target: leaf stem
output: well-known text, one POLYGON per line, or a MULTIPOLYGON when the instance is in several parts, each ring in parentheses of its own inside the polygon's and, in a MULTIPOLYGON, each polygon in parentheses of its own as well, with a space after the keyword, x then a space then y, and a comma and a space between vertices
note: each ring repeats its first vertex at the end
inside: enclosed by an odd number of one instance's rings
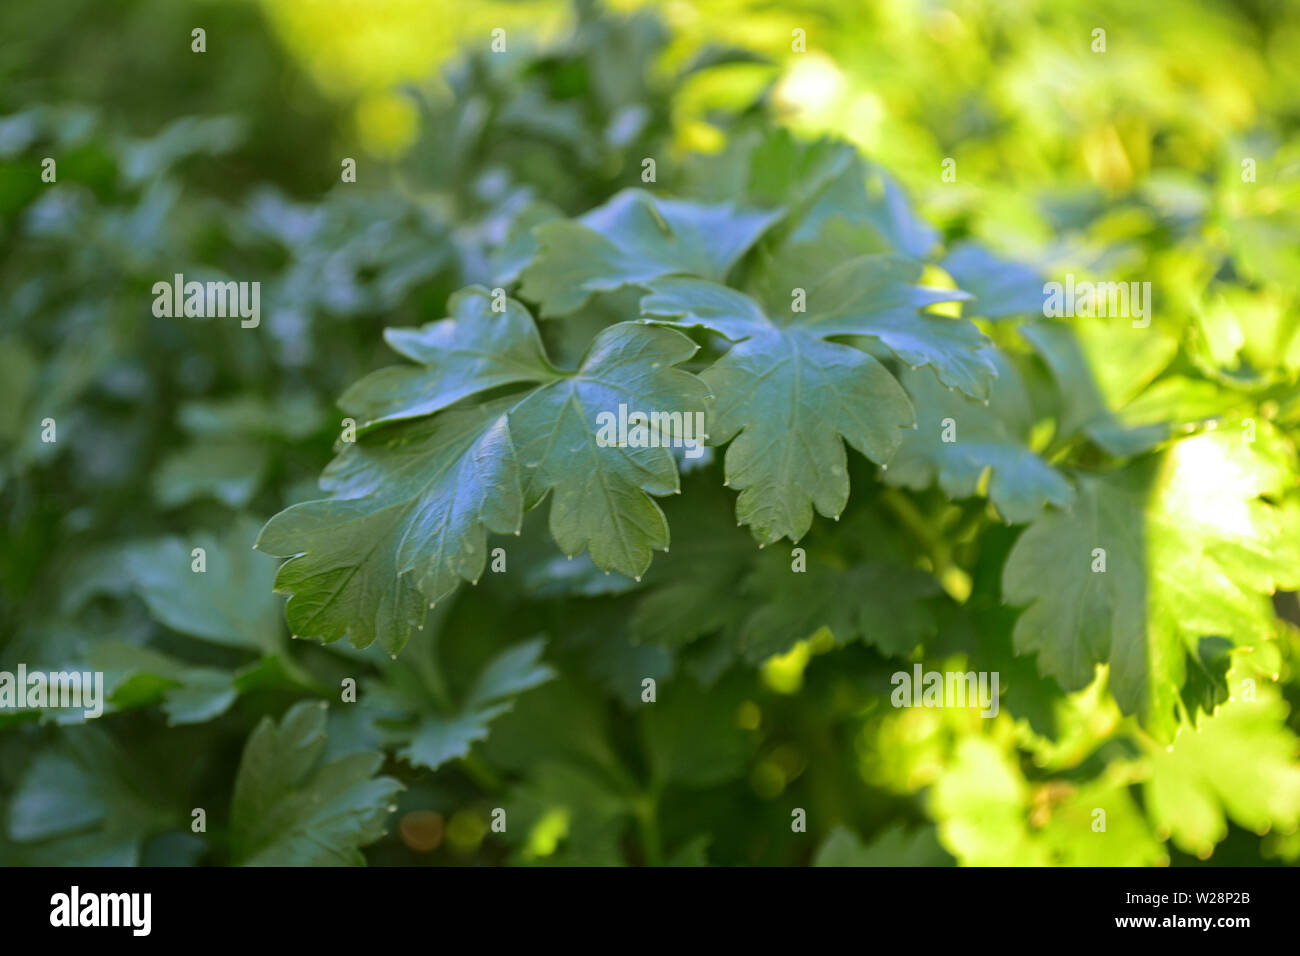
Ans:
POLYGON ((505 785, 501 777, 477 755, 470 753, 458 761, 464 771, 480 789, 489 794, 493 794, 501 792, 505 785))
POLYGON ((881 499, 899 519, 903 525, 917 537, 929 554, 934 565, 935 575, 939 576, 952 565, 951 548, 935 531, 928 520, 908 497, 894 488, 887 488, 882 491, 881 499))
POLYGON ((646 793, 633 805, 637 820, 645 857, 645 866, 662 866, 662 842, 657 817, 657 799, 653 794, 646 793))

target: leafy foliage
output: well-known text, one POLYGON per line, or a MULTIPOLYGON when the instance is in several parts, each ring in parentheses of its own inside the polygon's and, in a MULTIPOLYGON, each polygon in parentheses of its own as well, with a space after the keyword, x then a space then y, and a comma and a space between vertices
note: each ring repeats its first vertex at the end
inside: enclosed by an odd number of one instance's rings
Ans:
MULTIPOLYGON (((888 32, 867 11, 824 29, 826 50, 790 60, 788 13, 725 0, 681 23, 679 12, 608 14, 585 2, 553 40, 469 53, 401 95, 377 89, 432 51, 366 61, 318 8, 268 0, 269 23, 310 66, 361 93, 353 118, 306 91, 291 109, 255 91, 312 88, 243 4, 212 8, 209 33, 248 37, 259 54, 242 84, 163 42, 155 59, 54 64, 35 86, 16 82, 63 42, 15 8, 0 23, 44 37, 0 66, 0 337, 0 665, 103 672, 104 716, 35 707, 0 709, 0 861, 24 864, 515 864, 1123 865, 1300 860, 1296 660, 1300 658, 1300 328, 1295 321, 1295 118, 1269 82, 1249 51, 1300 30, 1294 11, 1254 10, 1249 29, 1217 8, 1206 36, 1117 7, 1113 26, 1153 38, 1141 55, 1080 58, 1070 11, 972 8, 959 19, 902 10, 888 32), (175 275, 261 282, 262 325, 152 315, 151 285, 175 275), (1043 315, 1043 284, 1065 275, 1153 283, 1152 318, 1043 315), (999 674, 996 717, 972 707, 897 707, 893 679, 916 669, 999 674), (1232 93, 1204 97, 1209 123, 1186 110, 1185 45, 1211 48, 1232 93), (746 50, 698 42, 726 13, 756 17, 746 50), (601 422, 622 409, 645 424, 607 442, 601 422), (1088 84, 1081 101, 1053 80, 1064 61, 1088 84), (337 155, 357 158, 360 176, 331 188, 337 155), (40 182, 43 156, 58 156, 58 181, 40 182), (1241 178, 1241 155, 1258 159, 1257 182, 1241 178)), ((131 31, 155 19, 182 35, 183 4, 135 0, 131 31)), ((61 11, 115 24, 97 4, 54 0, 61 11)))
POLYGON ((249 738, 236 779, 231 811, 232 845, 235 862, 247 865, 342 865, 365 862, 358 849, 383 835, 387 804, 401 787, 390 777, 371 778, 382 762, 381 753, 353 753, 317 767, 325 747, 325 704, 303 702, 290 709, 278 726, 266 717, 249 738))

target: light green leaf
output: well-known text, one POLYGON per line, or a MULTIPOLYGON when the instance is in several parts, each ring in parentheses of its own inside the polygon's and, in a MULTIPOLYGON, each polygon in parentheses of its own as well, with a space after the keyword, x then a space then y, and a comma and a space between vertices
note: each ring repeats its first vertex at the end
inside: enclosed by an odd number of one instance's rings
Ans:
POLYGON ((1167 853, 1151 833, 1124 780, 1096 779, 1077 785, 1058 780, 1037 783, 1027 780, 1018 765, 1016 752, 1008 752, 988 737, 978 736, 961 739, 953 759, 931 791, 931 807, 944 846, 965 866, 1121 866, 1148 866, 1168 863, 1167 853))
POLYGON ((1170 854, 1157 838, 1122 775, 1117 773, 1115 781, 1104 777, 1076 786, 1057 781, 1039 786, 1037 803, 1030 817, 1031 831, 1046 848, 1054 866, 1122 867, 1168 866, 1170 854))
POLYGON ((1271 828, 1292 832, 1300 821, 1300 762, 1297 758, 1297 737, 1287 726, 1289 706, 1270 690, 1261 687, 1256 699, 1242 699, 1240 682, 1233 700, 1201 720, 1198 727, 1185 727, 1168 750, 1158 750, 1151 755, 1151 773, 1143 788, 1151 819, 1184 851, 1206 857, 1228 833, 1227 819, 1262 834, 1271 828))
POLYGON ((952 759, 929 793, 930 814, 937 822, 941 843, 963 866, 1044 866, 1051 861, 1046 847, 1032 838, 1027 825, 1032 792, 1012 757, 987 736, 967 736, 959 741, 952 759))
POLYGON ((1278 588, 1300 585, 1300 541, 1294 508, 1281 508, 1268 501, 1294 486, 1294 448, 1275 432, 1262 427, 1252 445, 1230 424, 1223 429, 1187 438, 1113 473, 1078 478, 1078 496, 1071 512, 1045 512, 1018 540, 1003 571, 1004 600, 1028 607, 1015 624, 1017 652, 1037 651, 1040 670, 1055 676, 1067 690, 1079 690, 1093 680, 1097 663, 1109 663, 1110 686, 1123 711, 1136 714, 1160 739, 1171 739, 1184 714, 1179 692, 1186 679, 1188 657, 1198 660, 1200 638, 1213 635, 1243 646, 1270 639, 1275 625, 1270 595, 1278 588))
POLYGON ((1023 325, 1018 329, 1046 362, 1057 384, 1062 410, 1056 433, 1063 439, 1083 433, 1110 455, 1129 458, 1152 449, 1172 435, 1172 425, 1195 420, 1204 409, 1195 406, 1182 410, 1176 403, 1124 418, 1117 413, 1137 397, 1173 359, 1178 347, 1177 339, 1154 324, 1147 329, 1131 329, 1128 320, 1073 319, 1070 325, 1042 322, 1023 325))

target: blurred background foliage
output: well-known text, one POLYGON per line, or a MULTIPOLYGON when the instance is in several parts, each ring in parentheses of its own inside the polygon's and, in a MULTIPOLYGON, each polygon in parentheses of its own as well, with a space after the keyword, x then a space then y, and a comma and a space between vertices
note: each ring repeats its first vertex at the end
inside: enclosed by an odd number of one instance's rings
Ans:
MULTIPOLYGON (((756 117, 771 116, 802 136, 842 136, 895 176, 942 238, 926 251, 935 271, 990 302, 1061 272, 1154 283, 1159 322, 1137 353, 1104 328, 1079 327, 1104 409, 1118 410, 1155 378, 1194 377, 1217 388, 1185 417, 1256 413, 1293 437, 1300 426, 1300 337, 1295 284, 1300 264, 1300 4, 1203 0, 1050 2, 590 3, 414 0, 52 0, 0 7, 0 670, 83 667, 106 671, 110 713, 89 726, 75 714, 0 714, 0 863, 351 862, 361 846, 370 863, 1060 864, 1291 863, 1300 858, 1296 598, 1280 594, 1275 641, 1233 661, 1226 683, 1260 682, 1254 707, 1228 705, 1166 750, 1121 714, 1099 683, 1068 696, 1009 653, 1012 612, 997 601, 1001 568, 1018 530, 995 523, 973 547, 982 507, 853 478, 861 525, 940 577, 948 597, 926 666, 999 668, 1019 694, 995 721, 968 710, 890 709, 887 657, 818 628, 756 668, 735 664, 711 642, 638 641, 651 623, 620 595, 632 586, 562 560, 536 527, 525 533, 506 580, 463 590, 395 661, 378 652, 292 642, 271 585, 275 562, 248 549, 262 519, 313 492, 341 424, 336 397, 362 374, 390 361, 380 330, 436 319, 455 288, 515 274, 528 227, 555 214, 578 214, 639 180, 642 157, 656 157, 661 188, 726 191, 726 158, 756 117), (262 281, 262 328, 153 318, 151 285, 180 271, 188 278, 262 281), (301 837, 319 825, 298 803, 258 812, 258 790, 320 797, 343 821, 322 858, 301 837), (295 740, 335 768, 266 769, 295 740), (643 675, 675 689, 651 709, 636 704, 643 675), (197 590, 186 557, 198 541, 215 569, 197 590), (1092 840, 1092 810, 1102 807, 1113 839, 1092 840), (360 678, 359 704, 338 703, 340 681, 360 678), (809 833, 791 833, 790 808, 808 809, 809 833), (357 159, 358 183, 338 183, 342 158, 357 159), (489 54, 491 30, 505 29, 507 56, 489 54), (44 156, 57 157, 58 183, 40 181, 44 156), (510 807, 507 833, 489 829, 497 806, 510 807), (192 28, 207 30, 207 53, 190 52, 192 28), (57 420, 58 442, 39 440, 44 418, 57 420), (192 809, 206 810, 207 832, 191 832, 192 809)), ((706 551, 734 531, 720 481, 688 476, 696 500, 713 501, 695 520, 706 551)), ((1020 348, 1028 389, 1046 395, 1049 370, 1020 348)), ((713 563, 709 585, 730 599, 735 570, 713 563)), ((564 355, 564 327, 547 326, 548 345, 564 355)), ((720 599, 715 628, 742 611, 720 599)))

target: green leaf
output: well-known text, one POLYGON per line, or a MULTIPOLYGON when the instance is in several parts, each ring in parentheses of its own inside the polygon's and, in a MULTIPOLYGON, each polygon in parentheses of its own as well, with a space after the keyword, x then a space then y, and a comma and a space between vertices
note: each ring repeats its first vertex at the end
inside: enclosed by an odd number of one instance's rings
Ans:
POLYGON ((462 580, 477 581, 485 565, 487 532, 519 532, 523 514, 553 492, 549 521, 551 535, 567 555, 589 549, 596 566, 638 578, 650 563, 652 550, 668 548, 668 525, 651 496, 675 493, 679 482, 671 450, 661 444, 682 434, 658 434, 655 447, 601 445, 601 412, 617 417, 620 406, 648 415, 675 414, 678 425, 703 411, 707 388, 698 378, 673 367, 691 357, 697 346, 675 330, 621 323, 600 331, 577 370, 527 391, 478 406, 450 408, 433 416, 389 427, 343 449, 321 482, 336 498, 299 503, 271 519, 257 542, 260 549, 288 559, 276 577, 276 590, 291 593, 287 614, 295 635, 333 641, 348 635, 358 648, 379 640, 393 654, 402 647, 428 607, 450 594, 462 580))
POLYGON ((876 462, 886 462, 902 440, 898 430, 912 424, 911 406, 896 380, 875 358, 850 346, 824 341, 822 336, 841 333, 799 323, 786 325, 770 319, 750 297, 704 280, 672 278, 649 283, 650 293, 642 302, 642 312, 652 321, 686 327, 703 326, 739 342, 700 377, 715 395, 710 405, 710 444, 721 445, 733 440, 725 459, 727 485, 740 491, 735 513, 763 544, 787 537, 797 541, 811 526, 813 509, 828 517, 838 516, 848 502, 849 484, 844 441, 876 462))
POLYGON ((325 485, 341 497, 299 503, 272 518, 263 529, 256 547, 270 554, 288 558, 275 577, 275 590, 292 594, 285 612, 294 635, 332 641, 348 636, 355 647, 367 647, 377 639, 393 654, 406 643, 413 626, 422 626, 427 608, 451 592, 461 580, 477 580, 485 564, 487 532, 515 532, 521 523, 523 503, 514 448, 505 420, 509 399, 447 413, 383 431, 373 443, 348 445, 326 472, 325 485))
POLYGON ((1270 503, 1295 484, 1293 447, 1273 431, 1262 427, 1254 444, 1244 441, 1240 430, 1228 427, 1181 440, 1164 451, 1102 476, 1079 476, 1077 500, 1069 513, 1048 512, 1031 524, 1015 545, 1004 570, 1003 588, 1006 601, 1028 607, 1016 623, 1015 641, 1018 652, 1037 651, 1040 670, 1056 677, 1067 690, 1079 690, 1093 680, 1096 664, 1109 663, 1111 690, 1125 713, 1136 713, 1160 739, 1171 739, 1183 713, 1179 691, 1186 679, 1188 657, 1198 662, 1201 637, 1218 636, 1243 646, 1270 639, 1276 624, 1270 596, 1277 588, 1300 584, 1300 545, 1295 510, 1270 503), (1097 549, 1105 550, 1105 572, 1100 567, 1097 549))
POLYGON ((89 662, 96 670, 104 672, 106 693, 114 710, 119 711, 160 701, 171 725, 204 722, 226 712, 238 696, 233 673, 211 668, 191 667, 164 654, 117 640, 96 642, 89 650, 89 662))
POLYGON ((167 456, 154 474, 154 495, 163 508, 174 508, 202 498, 212 498, 232 509, 245 508, 259 489, 268 466, 269 455, 264 447, 244 441, 234 440, 190 445, 167 456))
POLYGON ((909 832, 901 823, 887 828, 869 844, 865 844, 853 831, 842 825, 832 830, 817 850, 813 865, 819 867, 916 866, 939 866, 952 865, 953 859, 939 844, 933 826, 920 826, 909 832))
POLYGON ((279 395, 273 402, 248 393, 240 393, 227 398, 195 400, 184 402, 178 410, 177 419, 182 428, 194 438, 213 440, 240 438, 247 439, 286 439, 296 441, 309 437, 323 425, 324 412, 316 394, 304 391, 292 391, 279 395))
POLYGON ((627 617, 627 608, 620 601, 572 601, 565 606, 562 617, 564 632, 556 643, 560 650, 581 655, 585 673, 598 683, 614 701, 629 709, 641 708, 642 681, 647 677, 663 682, 675 672, 676 660, 668 649, 652 644, 637 643, 633 638, 627 617))
POLYGON ((705 689, 690 680, 676 680, 658 685, 656 703, 646 706, 644 729, 652 782, 657 787, 672 785, 693 788, 714 786, 741 775, 755 746, 754 734, 736 726, 736 713, 750 685, 747 677, 705 689))
POLYGON ((972 497, 980 491, 987 474, 987 496, 1008 523, 1027 523, 1050 504, 1063 509, 1073 502, 1073 488, 1064 477, 1026 446, 1034 423, 1028 394, 1018 371, 998 350, 991 348, 986 352, 999 371, 987 404, 973 401, 941 386, 930 373, 906 370, 899 377, 916 407, 917 429, 903 434, 901 446, 881 476, 885 482, 919 491, 937 482, 946 496, 954 499, 972 497))
POLYGON ((997 320, 1023 315, 1042 315, 1044 306, 1043 278, 1037 270, 1024 264, 1002 259, 974 242, 956 244, 941 262, 941 267, 950 275, 960 288, 970 293, 974 299, 964 307, 964 314, 997 320))
POLYGON ((780 239, 786 250, 813 242, 835 250, 831 262, 870 252, 892 252, 923 259, 938 240, 938 232, 915 214, 898 185, 881 167, 861 158, 853 145, 828 138, 806 143, 785 128, 762 124, 736 131, 723 154, 693 159, 691 184, 694 190, 712 198, 769 205, 782 204, 791 210, 783 222, 780 239))
POLYGON ((815 554, 809 558, 806 572, 793 572, 789 556, 774 552, 765 558, 745 583, 744 590, 756 607, 740 628, 740 645, 749 661, 759 662, 772 655, 784 653, 797 642, 809 638, 823 627, 828 627, 840 645, 859 639, 869 642, 888 655, 905 656, 936 631, 933 599, 941 592, 934 578, 919 570, 875 560, 842 569, 820 561, 815 554))
POLYGON ((576 311, 594 294, 605 293, 667 275, 688 274, 720 281, 757 239, 781 217, 781 212, 746 209, 730 203, 708 204, 655 197, 641 190, 626 189, 608 202, 574 221, 548 221, 535 228, 539 252, 522 274, 521 296, 541 304, 542 317, 562 316, 576 311))
POLYGON ((98 866, 131 866, 139 864, 142 844, 150 836, 168 829, 178 823, 176 811, 158 804, 156 792, 150 795, 140 788, 137 767, 107 733, 95 726, 80 726, 74 732, 61 733, 58 744, 39 753, 26 768, 8 805, 6 824, 8 838, 21 845, 19 859, 8 861, 20 865, 98 866))
POLYGON ((410 682, 384 687, 380 692, 381 705, 395 706, 403 715, 397 719, 406 725, 384 730, 385 739, 392 744, 404 744, 397 754, 414 765, 436 770, 449 761, 467 756, 473 744, 487 738, 490 726, 495 719, 510 710, 519 695, 554 678, 556 672, 540 660, 546 642, 540 638, 513 645, 494 657, 480 673, 459 707, 452 713, 439 713, 428 693, 410 682))
POLYGON ((120 640, 109 639, 92 643, 87 652, 88 662, 94 670, 103 672, 108 703, 105 713, 120 712, 159 703, 167 717, 169 726, 206 722, 226 713, 242 693, 269 686, 279 689, 319 689, 314 686, 304 687, 301 679, 287 672, 281 657, 266 657, 235 670, 194 665, 148 647, 142 647, 120 640))
POLYGON ((625 861, 619 842, 632 817, 633 782, 624 769, 609 737, 610 713, 604 698, 592 692, 587 684, 567 674, 564 680, 551 682, 521 697, 512 712, 503 715, 483 747, 485 758, 495 766, 520 773, 523 779, 509 792, 510 824, 504 838, 516 848, 515 861, 527 864, 618 865, 625 861))
POLYGON ((618 866, 624 864, 623 836, 632 821, 633 807, 627 796, 596 770, 567 763, 546 761, 539 764, 527 778, 510 790, 507 799, 513 815, 505 838, 516 846, 514 861, 526 865, 595 866, 618 866))
POLYGON ((395 366, 376 371, 349 388, 339 400, 340 406, 366 426, 431 414, 471 395, 503 385, 554 380, 559 374, 549 363, 532 317, 517 301, 503 298, 504 311, 492 311, 492 293, 478 285, 456 292, 447 303, 451 316, 416 329, 388 328, 384 338, 393 349, 423 367, 395 366))
POLYGON ((685 480, 683 495, 666 500, 665 511, 674 530, 672 552, 657 560, 646 576, 644 595, 638 597, 630 622, 630 633, 636 642, 676 649, 716 630, 734 631, 751 611, 750 598, 740 586, 756 555, 751 536, 739 528, 731 514, 731 501, 711 476, 698 476, 685 480))
POLYGON ((709 865, 708 858, 708 849, 713 840, 712 834, 700 834, 681 845, 665 860, 664 867, 704 867, 709 865))
POLYGON ((1172 425, 1195 419, 1200 408, 1182 414, 1178 408, 1162 409, 1124 421, 1117 413, 1139 395, 1171 361, 1178 348, 1177 340, 1154 325, 1145 329, 1132 329, 1127 322, 1075 319, 1068 325, 1045 322, 1022 325, 1018 331, 1033 345, 1051 371, 1058 387, 1062 409, 1056 432, 1062 440, 1083 433, 1107 453, 1121 458, 1135 456, 1155 447, 1172 435, 1172 425))
POLYGON ((1143 788, 1152 821, 1184 851, 1206 857, 1228 833, 1227 819, 1262 834, 1272 828, 1292 832, 1300 821, 1300 763, 1297 759, 1297 736, 1287 727, 1288 705, 1273 692, 1261 688, 1256 699, 1242 699, 1242 684, 1236 683, 1234 699, 1200 721, 1198 727, 1185 727, 1169 749, 1151 754, 1151 773, 1143 788))
POLYGON ((7 338, 0 342, 0 418, 0 440, 7 446, 21 444, 23 428, 35 422, 29 422, 28 404, 31 393, 35 390, 40 374, 40 364, 38 358, 19 338, 7 338))
POLYGON ((328 763, 320 763, 325 746, 326 705, 318 702, 303 702, 290 709, 278 725, 266 716, 248 739, 236 778, 231 811, 231 841, 233 862, 241 865, 294 866, 365 865, 360 848, 382 838, 391 803, 403 786, 392 778, 373 776, 382 764, 382 754, 353 753, 328 763))
POLYGON ((618 765, 618 758, 609 740, 609 710, 603 697, 596 695, 586 683, 566 674, 563 680, 543 684, 537 690, 519 697, 514 707, 502 716, 496 726, 498 732, 491 735, 484 744, 484 754, 493 764, 518 773, 529 774, 543 761, 552 761, 587 765, 608 770, 618 765))
POLYGON ((647 415, 680 412, 684 420, 704 411, 708 388, 691 374, 672 367, 692 357, 697 347, 680 333, 622 322, 599 333, 578 370, 571 377, 533 392, 510 411, 510 430, 516 439, 526 501, 530 508, 553 489, 549 525, 552 536, 566 554, 574 555, 587 548, 596 566, 638 578, 650 564, 651 550, 668 548, 668 527, 661 510, 651 497, 678 492, 678 477, 672 454, 667 447, 631 447, 608 447, 601 447, 597 440, 599 413, 617 414, 620 404, 647 415))
POLYGON ((806 312, 793 314, 792 321, 825 337, 862 336, 876 340, 908 366, 931 365, 941 382, 977 398, 985 398, 996 370, 986 350, 989 341, 970 321, 921 313, 927 306, 969 298, 963 291, 928 288, 916 285, 924 269, 919 261, 895 255, 867 255, 851 258, 825 273, 826 251, 814 245, 805 250, 807 256, 778 258, 765 263, 754 289, 772 315, 787 315, 795 288, 807 289, 806 312))
POLYGON ((158 621, 182 634, 237 648, 274 654, 281 642, 278 602, 269 589, 276 572, 274 564, 251 550, 257 535, 257 522, 242 516, 219 536, 199 531, 184 539, 173 536, 132 545, 127 549, 126 562, 135 589, 158 621), (194 548, 203 548, 206 571, 195 571, 194 548))
MULTIPOLYGON (((790 243, 804 243, 822 239, 829 232, 844 237, 846 253, 870 251, 893 252, 915 259, 924 259, 939 238, 937 231, 917 215, 899 185, 882 167, 854 155, 840 174, 830 179, 789 236, 790 243)), ((831 150, 835 146, 821 146, 831 150)))

